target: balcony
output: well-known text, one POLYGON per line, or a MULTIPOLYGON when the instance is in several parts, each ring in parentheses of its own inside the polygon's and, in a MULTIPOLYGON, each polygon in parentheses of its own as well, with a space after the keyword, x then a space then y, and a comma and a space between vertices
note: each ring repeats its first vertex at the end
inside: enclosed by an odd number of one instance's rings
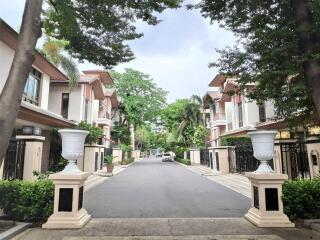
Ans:
POLYGON ((102 108, 101 107, 98 114, 98 118, 93 121, 99 125, 105 125, 110 126, 111 124, 111 117, 109 113, 102 108))
POLYGON ((224 126, 228 125, 227 124, 225 113, 215 113, 213 116, 213 120, 211 122, 211 127, 224 126))

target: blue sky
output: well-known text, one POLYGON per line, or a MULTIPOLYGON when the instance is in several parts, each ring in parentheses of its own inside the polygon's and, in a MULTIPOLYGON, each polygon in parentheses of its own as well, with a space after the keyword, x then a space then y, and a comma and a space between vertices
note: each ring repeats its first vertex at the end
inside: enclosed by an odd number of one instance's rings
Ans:
MULTIPOLYGON (((137 23, 138 30, 143 32, 144 36, 140 39, 132 41, 129 43, 137 59, 127 63, 119 65, 114 69, 121 71, 129 67, 143 72, 150 75, 160 87, 169 92, 167 101, 171 102, 179 98, 190 97, 193 93, 202 96, 208 89, 208 84, 217 73, 216 69, 208 69, 208 63, 216 60, 218 56, 215 51, 229 45, 232 46, 235 42, 232 33, 220 28, 215 24, 211 25, 208 19, 204 19, 197 10, 190 11, 183 8, 176 10, 167 10, 158 16, 162 21, 158 26, 149 26, 143 23, 137 23)), ((0 1, 0 2, 0 17, 15 29, 18 29, 21 21, 25 0, 18 0, 0 1)), ((84 63, 79 65, 80 70, 93 69, 102 68, 89 63, 84 63)))

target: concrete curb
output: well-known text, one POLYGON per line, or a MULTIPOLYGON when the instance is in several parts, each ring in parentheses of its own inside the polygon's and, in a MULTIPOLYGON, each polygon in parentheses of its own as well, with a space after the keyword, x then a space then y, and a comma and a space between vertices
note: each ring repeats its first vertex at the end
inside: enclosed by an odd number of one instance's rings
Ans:
POLYGON ((15 236, 21 233, 28 228, 31 224, 32 223, 16 222, 14 223, 16 224, 15 226, 0 234, 0 239, 3 240, 7 240, 11 239, 15 236))

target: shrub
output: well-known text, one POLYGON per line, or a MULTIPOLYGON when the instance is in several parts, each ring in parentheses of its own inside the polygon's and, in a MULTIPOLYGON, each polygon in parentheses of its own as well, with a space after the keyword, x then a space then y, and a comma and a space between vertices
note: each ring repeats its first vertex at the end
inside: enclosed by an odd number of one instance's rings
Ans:
POLYGON ((54 188, 53 181, 46 179, 33 182, 29 181, 13 180, 4 180, 0 181, 0 207, 3 211, 9 218, 13 220, 24 221, 42 221, 48 218, 52 214, 53 210, 54 188))
POLYGON ((221 146, 231 146, 246 147, 250 147, 252 146, 251 139, 250 137, 224 137, 222 138, 221 139, 221 146))
POLYGON ((129 145, 123 144, 122 143, 120 147, 123 152, 124 150, 125 158, 125 159, 129 159, 133 156, 131 156, 132 154, 132 147, 129 145))
POLYGON ((183 164, 187 165, 191 165, 191 161, 189 159, 177 158, 176 157, 176 161, 177 161, 183 164))
POLYGON ((319 178, 314 180, 304 180, 286 181, 283 185, 283 196, 282 196, 284 207, 284 211, 291 220, 302 219, 316 219, 320 218, 320 182, 319 178))
POLYGON ((104 159, 104 163, 108 165, 111 165, 113 163, 113 159, 117 157, 115 155, 115 157, 111 155, 107 155, 109 156, 105 156, 104 159))
POLYGON ((99 140, 103 135, 102 129, 98 127, 93 126, 90 124, 84 121, 81 121, 78 126, 77 128, 83 130, 89 131, 88 135, 86 137, 85 143, 88 144, 93 144, 98 142, 99 140))

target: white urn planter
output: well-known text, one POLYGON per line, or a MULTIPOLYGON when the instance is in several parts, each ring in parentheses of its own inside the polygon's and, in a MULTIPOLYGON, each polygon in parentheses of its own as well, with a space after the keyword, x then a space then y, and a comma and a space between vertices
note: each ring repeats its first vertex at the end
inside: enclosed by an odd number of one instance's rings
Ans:
POLYGON ((258 173, 270 173, 274 172, 268 162, 273 159, 274 153, 274 147, 275 137, 277 133, 276 129, 271 131, 253 131, 248 133, 248 134, 251 138, 254 153, 254 157, 260 161, 260 164, 258 168, 255 172, 258 173))
POLYGON ((62 129, 58 131, 60 133, 62 141, 62 156, 69 161, 67 165, 62 172, 68 173, 75 172, 81 172, 77 166, 76 161, 83 157, 84 145, 85 139, 89 132, 84 130, 70 129, 62 129))

